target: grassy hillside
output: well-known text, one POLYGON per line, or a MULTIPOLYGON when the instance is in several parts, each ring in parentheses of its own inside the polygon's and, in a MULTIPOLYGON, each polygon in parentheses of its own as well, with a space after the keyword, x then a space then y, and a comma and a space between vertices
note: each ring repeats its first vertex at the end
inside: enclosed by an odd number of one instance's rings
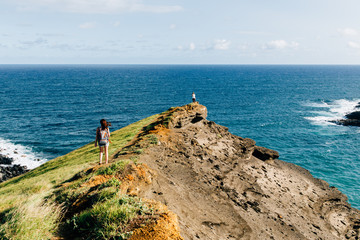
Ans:
MULTIPOLYGON (((0 239, 32 239, 62 239, 58 237, 59 225, 66 210, 66 201, 61 202, 59 196, 63 196, 68 189, 61 186, 76 174, 98 164, 98 157, 99 149, 94 147, 94 141, 70 153, 52 160, 33 170, 21 176, 9 180, 0 184, 0 239)), ((111 137, 112 143, 109 148, 109 155, 116 153, 132 140, 141 130, 145 126, 146 126, 159 116, 155 115, 113 132, 111 137)), ((110 208, 114 201, 121 199, 125 205, 132 205, 142 208, 135 199, 127 198, 119 193, 117 199, 113 198, 107 198, 93 210, 101 214, 105 208, 110 208)), ((124 166, 116 165, 110 163, 110 169, 117 170, 124 170, 124 166)), ((111 183, 117 185, 116 179, 107 184, 110 186, 103 186, 101 188, 111 187, 111 183)), ((97 195, 106 194, 103 190, 97 189, 97 195)), ((82 216, 83 218, 93 216, 91 212, 82 216)), ((107 168, 99 168, 96 172, 103 171, 107 168)), ((76 191, 76 186, 81 186, 72 184, 75 193, 76 191)), ((90 176, 97 175, 94 171, 90 176)), ((107 188, 108 193, 111 189, 107 188)))

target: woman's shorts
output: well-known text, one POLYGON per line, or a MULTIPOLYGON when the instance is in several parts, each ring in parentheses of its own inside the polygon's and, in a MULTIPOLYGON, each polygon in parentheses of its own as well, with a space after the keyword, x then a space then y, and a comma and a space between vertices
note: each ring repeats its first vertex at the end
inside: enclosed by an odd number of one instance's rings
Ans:
POLYGON ((98 146, 101 147, 109 146, 109 142, 105 143, 107 144, 100 144, 99 142, 98 146))

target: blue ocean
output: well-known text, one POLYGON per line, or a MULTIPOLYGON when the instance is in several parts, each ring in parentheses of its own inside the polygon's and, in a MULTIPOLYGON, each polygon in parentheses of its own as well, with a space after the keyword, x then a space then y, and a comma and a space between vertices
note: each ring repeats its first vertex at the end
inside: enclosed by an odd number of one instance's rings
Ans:
POLYGON ((198 101, 208 108, 208 119, 228 127, 233 134, 254 139, 258 145, 279 151, 280 159, 297 164, 309 170, 314 176, 325 180, 347 195, 352 206, 360 209, 360 128, 335 125, 327 121, 342 118, 347 113, 353 111, 360 99, 360 66, 252 65, 0 65, 0 154, 13 156, 16 162, 33 168, 48 160, 67 153, 94 140, 95 132, 101 118, 111 121, 115 130, 151 115, 164 111, 173 106, 183 105, 191 102, 191 93, 195 92, 198 101))

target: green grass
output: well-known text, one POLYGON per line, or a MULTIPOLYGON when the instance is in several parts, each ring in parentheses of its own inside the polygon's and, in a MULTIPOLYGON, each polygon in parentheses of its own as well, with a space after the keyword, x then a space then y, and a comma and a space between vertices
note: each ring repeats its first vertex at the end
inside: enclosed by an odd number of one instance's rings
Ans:
MULTIPOLYGON (((78 172, 98 163, 98 159, 99 149, 94 147, 94 141, 63 156, 56 158, 21 176, 9 180, 0 184, 0 239, 49 239, 55 234, 63 210, 57 205, 45 200, 54 193, 59 184, 63 183, 78 173, 79 180, 74 179, 74 183, 67 188, 68 193, 67 197, 74 199, 84 193, 87 189, 78 188, 85 179, 83 177, 87 174, 78 172)), ((159 115, 154 115, 116 131, 111 134, 111 139, 112 143, 109 147, 109 154, 110 156, 130 142, 136 134, 155 119, 159 115)), ((104 172, 108 171, 113 172, 123 168, 122 164, 111 164, 110 170, 102 169, 104 172)), ((58 199, 60 202, 65 199, 58 199)))
POLYGON ((126 166, 133 161, 126 159, 114 163, 107 167, 102 167, 94 171, 84 171, 79 173, 69 180, 68 184, 60 186, 49 199, 49 202, 56 202, 63 206, 64 218, 60 226, 62 230, 60 235, 67 239, 128 239, 132 234, 132 230, 158 218, 159 216, 158 212, 151 208, 139 198, 122 194, 121 186, 122 182, 115 176, 123 176, 126 166), (98 175, 107 176, 113 176, 105 182, 101 184, 90 187, 85 183, 98 175))
POLYGON ((150 208, 139 198, 120 194, 118 188, 110 186, 102 191, 98 194, 99 198, 95 205, 80 213, 75 215, 66 222, 66 227, 71 234, 72 230, 74 235, 79 236, 83 239, 126 239, 131 236, 133 227, 137 225, 145 224, 147 221, 152 220, 154 210, 150 208))
POLYGON ((112 178, 106 182, 100 185, 99 188, 100 190, 104 188, 112 187, 116 187, 116 188, 120 186, 121 185, 121 181, 114 177, 112 178))
POLYGON ((113 175, 120 171, 124 170, 125 166, 130 163, 130 160, 126 160, 128 159, 124 160, 113 163, 109 166, 104 166, 98 169, 96 173, 96 175, 113 175))
MULTIPOLYGON (((114 156, 118 156, 117 157, 121 155, 132 154, 137 154, 139 155, 143 153, 145 149, 151 146, 152 145, 158 144, 158 137, 153 134, 147 134, 145 138, 142 136, 139 137, 139 142, 134 143, 133 145, 128 146, 124 148, 114 156)), ((146 132, 146 127, 142 130, 145 130, 146 132)))
POLYGON ((6 240, 19 239, 23 240, 46 239, 50 239, 56 230, 62 210, 61 207, 53 203, 43 203, 43 196, 39 195, 35 195, 24 200, 15 207, 8 209, 0 214, 1 218, 0 224, 0 239, 6 240))

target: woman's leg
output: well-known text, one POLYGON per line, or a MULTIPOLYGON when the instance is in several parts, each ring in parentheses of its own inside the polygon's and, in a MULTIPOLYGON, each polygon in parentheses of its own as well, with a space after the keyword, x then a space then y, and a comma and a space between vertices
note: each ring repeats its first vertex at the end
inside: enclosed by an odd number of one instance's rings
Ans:
POLYGON ((105 159, 107 165, 108 163, 108 145, 107 145, 104 147, 105 151, 105 159))
POLYGON ((103 150, 105 147, 99 147, 100 151, 99 156, 99 164, 102 164, 103 150))

